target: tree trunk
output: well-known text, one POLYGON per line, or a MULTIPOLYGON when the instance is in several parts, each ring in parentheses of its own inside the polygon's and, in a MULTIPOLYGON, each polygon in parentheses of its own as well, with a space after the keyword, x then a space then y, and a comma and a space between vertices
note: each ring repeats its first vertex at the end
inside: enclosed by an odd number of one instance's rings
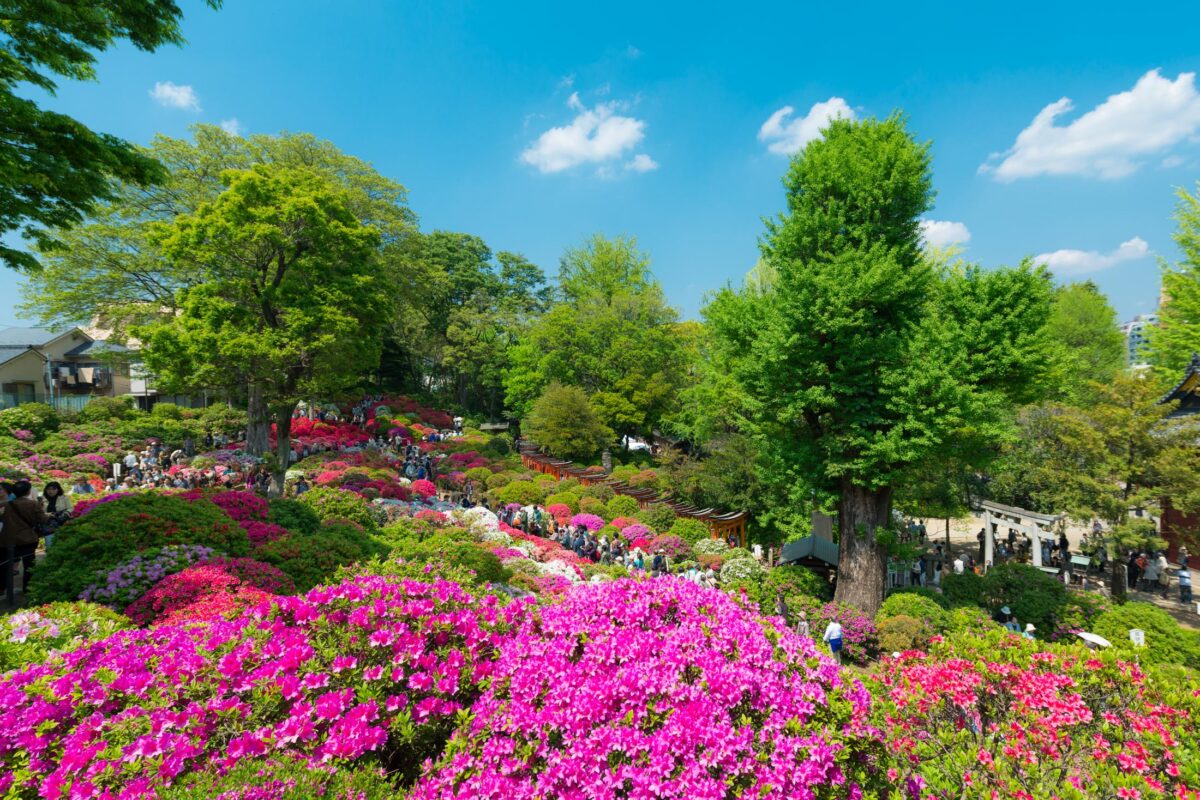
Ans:
POLYGON ((876 530, 888 526, 892 490, 888 488, 871 490, 844 481, 838 506, 839 554, 835 600, 852 605, 873 617, 882 603, 886 580, 886 551, 876 540, 876 530))
POLYGON ((1127 564, 1120 558, 1120 553, 1118 549, 1114 554, 1111 562, 1110 583, 1110 594, 1113 601, 1119 604, 1124 604, 1127 600, 1127 564))
POLYGON ((261 457, 267 453, 269 446, 270 419, 269 410, 263 401, 261 386, 251 383, 248 388, 247 413, 248 417, 245 449, 248 454, 261 457))
POLYGON ((946 553, 946 557, 949 558, 951 550, 951 535, 950 518, 946 518, 945 523, 946 553))
POLYGON ((290 434, 294 405, 285 409, 281 408, 278 413, 276 421, 277 431, 276 457, 278 462, 274 471, 268 491, 269 497, 279 497, 283 495, 287 471, 290 463, 291 445, 290 434))

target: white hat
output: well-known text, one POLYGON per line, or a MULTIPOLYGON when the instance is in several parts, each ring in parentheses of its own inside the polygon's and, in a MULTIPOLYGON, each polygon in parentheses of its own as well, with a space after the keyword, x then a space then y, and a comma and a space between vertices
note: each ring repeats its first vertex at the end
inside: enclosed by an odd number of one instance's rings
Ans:
POLYGON ((1031 623, 1030 623, 1026 625, 1025 630, 1027 632, 1031 632, 1036 630, 1035 626, 1031 623))

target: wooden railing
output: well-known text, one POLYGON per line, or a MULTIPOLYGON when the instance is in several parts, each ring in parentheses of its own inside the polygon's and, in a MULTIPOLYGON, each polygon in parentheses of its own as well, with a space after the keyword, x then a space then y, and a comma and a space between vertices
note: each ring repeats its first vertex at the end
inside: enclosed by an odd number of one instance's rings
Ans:
POLYGON ((711 508, 698 508, 689 504, 671 500, 653 489, 634 487, 623 481, 613 478, 599 467, 582 468, 567 460, 557 459, 539 452, 534 444, 525 442, 518 445, 523 465, 529 470, 552 476, 558 480, 574 478, 584 485, 605 484, 611 487, 615 493, 634 498, 643 509, 654 503, 661 503, 671 508, 677 516, 700 520, 707 525, 713 538, 719 538, 726 541, 735 540, 740 547, 746 547, 746 511, 724 512, 711 508))

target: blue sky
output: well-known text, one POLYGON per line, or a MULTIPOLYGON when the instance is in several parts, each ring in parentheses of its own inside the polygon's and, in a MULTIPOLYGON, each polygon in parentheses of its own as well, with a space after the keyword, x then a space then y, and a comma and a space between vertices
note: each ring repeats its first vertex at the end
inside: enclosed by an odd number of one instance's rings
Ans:
MULTIPOLYGON (((448 229, 480 234, 493 248, 520 251, 553 275, 562 250, 594 232, 637 235, 669 297, 686 316, 695 316, 706 291, 739 279, 755 262, 763 218, 782 209, 786 152, 806 141, 830 112, 879 117, 901 108, 918 138, 932 140, 937 199, 930 236, 944 242, 964 238, 965 256, 990 267, 1045 253, 1064 279, 1092 278, 1109 296, 1123 319, 1155 309, 1160 258, 1177 257, 1171 234, 1175 189, 1200 179, 1200 92, 1191 73, 1200 68, 1200 4, 1175 4, 1169 15, 1112 3, 1045 3, 1035 6, 974 4, 780 4, 776 9, 695 4, 431 3, 345 0, 338 3, 227 0, 223 11, 185 2, 187 46, 147 54, 123 47, 101 57, 98 83, 64 84, 50 105, 100 130, 145 143, 157 132, 183 136, 192 122, 235 123, 243 132, 311 131, 405 184, 423 230, 448 229)), ((14 291, 0 294, 0 324, 17 324, 14 291)))

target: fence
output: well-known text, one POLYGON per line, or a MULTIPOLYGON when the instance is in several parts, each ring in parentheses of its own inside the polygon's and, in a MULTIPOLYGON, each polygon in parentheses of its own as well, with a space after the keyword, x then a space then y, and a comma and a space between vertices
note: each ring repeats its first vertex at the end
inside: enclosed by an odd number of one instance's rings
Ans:
MULTIPOLYGON (((35 402, 44 402, 59 410, 79 411, 93 399, 93 395, 64 395, 51 398, 38 398, 35 402)), ((0 410, 35 401, 30 397, 13 393, 0 393, 0 410)))

